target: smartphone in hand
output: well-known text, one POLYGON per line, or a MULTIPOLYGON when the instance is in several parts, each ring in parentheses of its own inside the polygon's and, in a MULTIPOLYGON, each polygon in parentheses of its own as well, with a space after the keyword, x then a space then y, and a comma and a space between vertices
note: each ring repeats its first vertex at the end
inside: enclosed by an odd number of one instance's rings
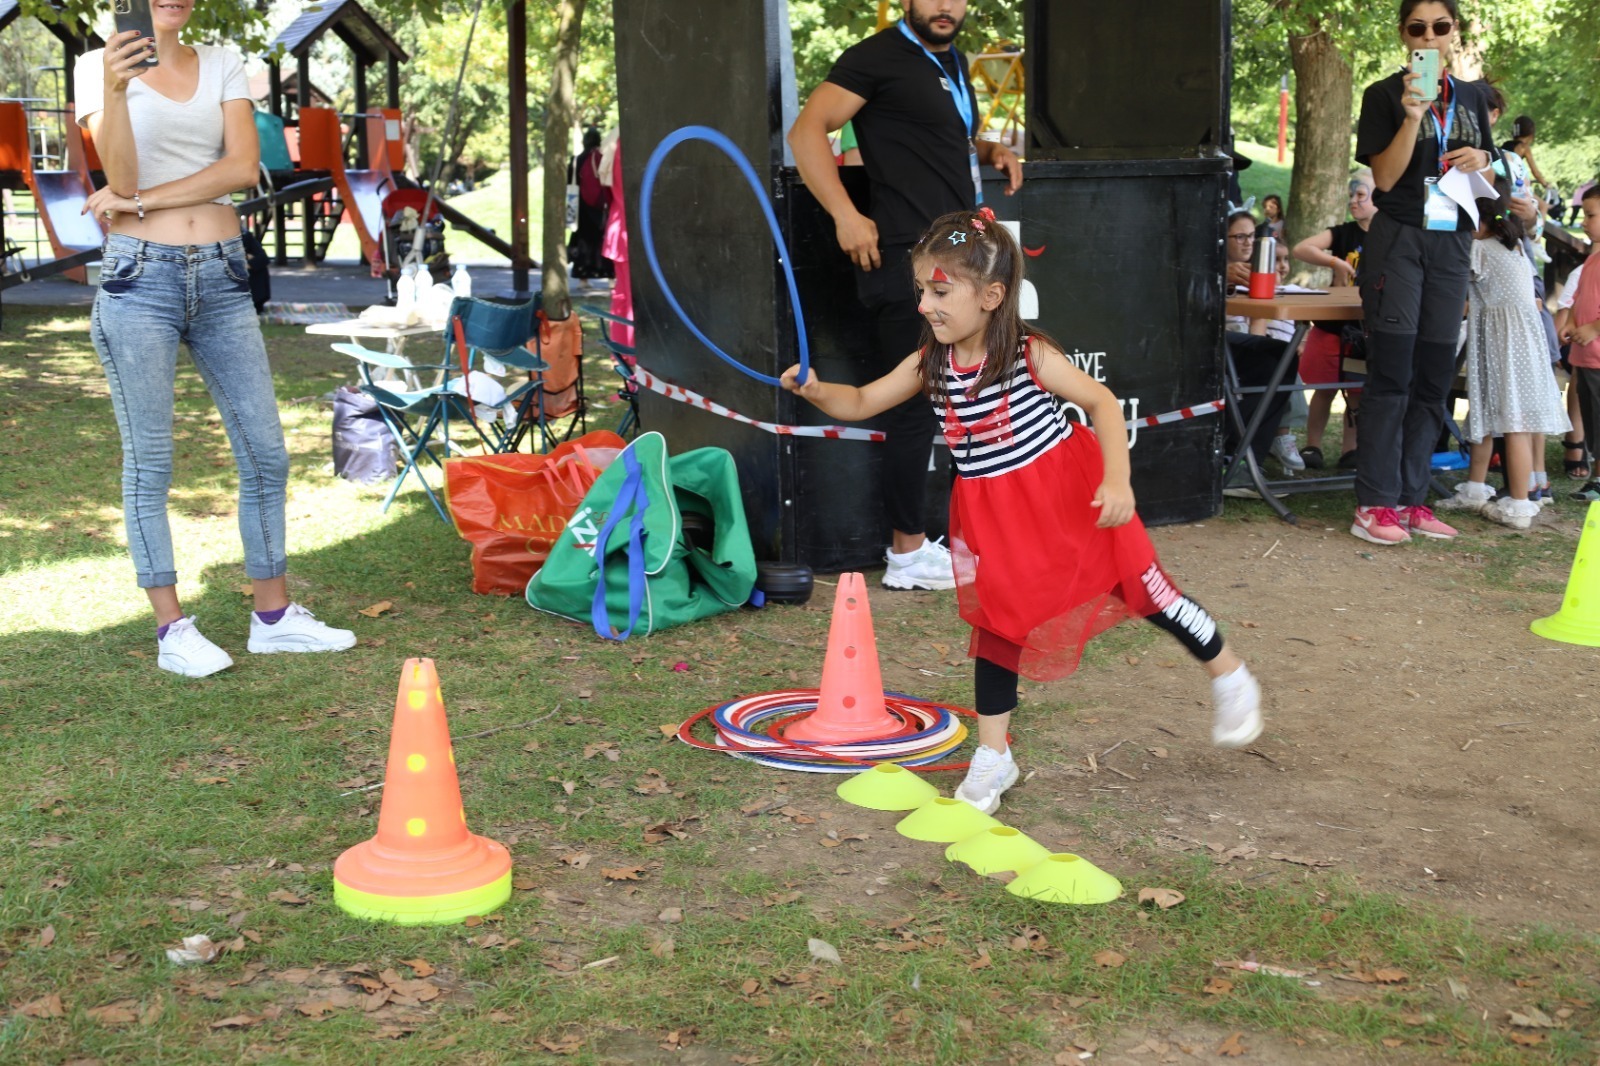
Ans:
MULTIPOLYGON (((154 40, 155 36, 150 5, 150 0, 112 0, 116 32, 137 31, 142 39, 154 40)), ((152 51, 139 65, 147 69, 158 66, 158 58, 152 49, 152 51)))
MULTIPOLYGON (((1441 72, 1440 65, 1440 52, 1434 49, 1417 49, 1410 53, 1410 71, 1418 76, 1413 84, 1413 92, 1416 97, 1425 102, 1434 102, 1438 97, 1438 89, 1441 72)), ((147 2, 147 0, 136 0, 136 2, 147 2)), ((116 0, 120 3, 125 0, 116 0)))

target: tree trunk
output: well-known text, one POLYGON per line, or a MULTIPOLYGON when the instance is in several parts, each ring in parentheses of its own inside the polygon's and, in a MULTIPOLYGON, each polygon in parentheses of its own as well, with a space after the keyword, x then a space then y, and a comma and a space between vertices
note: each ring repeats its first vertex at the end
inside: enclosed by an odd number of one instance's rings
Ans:
POLYGON ((1348 202, 1348 178, 1351 167, 1351 149, 1353 76, 1350 66, 1326 30, 1319 29, 1310 35, 1287 37, 1296 80, 1295 103, 1295 151, 1284 236, 1291 242, 1298 242, 1344 220, 1348 202))
POLYGON ((566 171, 571 129, 576 118, 575 79, 579 58, 581 25, 586 0, 556 0, 558 31, 547 110, 543 151, 544 176, 542 294, 544 311, 550 319, 564 319, 570 314, 566 251, 566 171))

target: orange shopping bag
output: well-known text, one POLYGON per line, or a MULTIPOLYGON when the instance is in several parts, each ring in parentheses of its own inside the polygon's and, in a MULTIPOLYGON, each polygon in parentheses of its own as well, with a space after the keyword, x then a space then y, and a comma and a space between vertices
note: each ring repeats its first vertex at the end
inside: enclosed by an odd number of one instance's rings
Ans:
POLYGON ((447 504, 458 533, 472 544, 473 592, 522 596, 532 575, 539 569, 573 513, 601 473, 626 446, 626 442, 612 431, 595 431, 563 444, 547 454, 514 453, 445 460, 447 504))

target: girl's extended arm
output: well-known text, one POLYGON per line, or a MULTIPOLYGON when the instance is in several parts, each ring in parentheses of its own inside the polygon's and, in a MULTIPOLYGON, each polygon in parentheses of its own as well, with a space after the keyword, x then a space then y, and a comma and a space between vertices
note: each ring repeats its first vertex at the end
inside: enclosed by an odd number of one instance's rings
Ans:
POLYGON ((1121 403, 1109 389, 1080 370, 1059 351, 1035 341, 1030 346, 1035 371, 1041 384, 1052 393, 1078 406, 1088 415, 1102 450, 1104 469, 1103 481, 1095 493, 1093 505, 1102 511, 1096 526, 1106 528, 1124 525, 1134 517, 1135 500, 1130 481, 1131 475, 1126 424, 1121 403))
POLYGON ((780 376, 783 387, 807 400, 833 418, 848 422, 864 420, 907 401, 922 391, 918 367, 921 356, 917 353, 906 358, 888 374, 861 387, 821 382, 813 368, 804 384, 797 384, 798 365, 791 367, 780 376))

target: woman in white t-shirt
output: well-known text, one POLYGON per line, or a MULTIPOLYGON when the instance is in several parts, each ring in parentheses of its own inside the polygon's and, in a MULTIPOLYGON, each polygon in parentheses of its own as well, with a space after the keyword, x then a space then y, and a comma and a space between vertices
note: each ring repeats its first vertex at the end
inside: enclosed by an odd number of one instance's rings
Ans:
POLYGON ((112 35, 106 48, 82 55, 76 64, 77 119, 92 133, 108 183, 89 197, 85 210, 101 214, 109 227, 91 325, 93 342, 105 370, 123 445, 123 495, 127 536, 138 582, 155 610, 160 668, 197 678, 232 666, 228 653, 203 636, 181 608, 167 506, 172 470, 175 371, 178 346, 186 342, 229 436, 240 477, 239 526, 255 600, 247 648, 256 653, 344 650, 356 642, 352 632, 329 628, 287 597, 284 506, 289 465, 266 352, 251 297, 240 227, 230 194, 255 182, 259 148, 241 59, 228 49, 180 43, 179 36, 193 10, 193 0, 162 0, 152 5, 154 40, 129 31, 112 35), (152 51, 160 64, 144 65, 152 51))

